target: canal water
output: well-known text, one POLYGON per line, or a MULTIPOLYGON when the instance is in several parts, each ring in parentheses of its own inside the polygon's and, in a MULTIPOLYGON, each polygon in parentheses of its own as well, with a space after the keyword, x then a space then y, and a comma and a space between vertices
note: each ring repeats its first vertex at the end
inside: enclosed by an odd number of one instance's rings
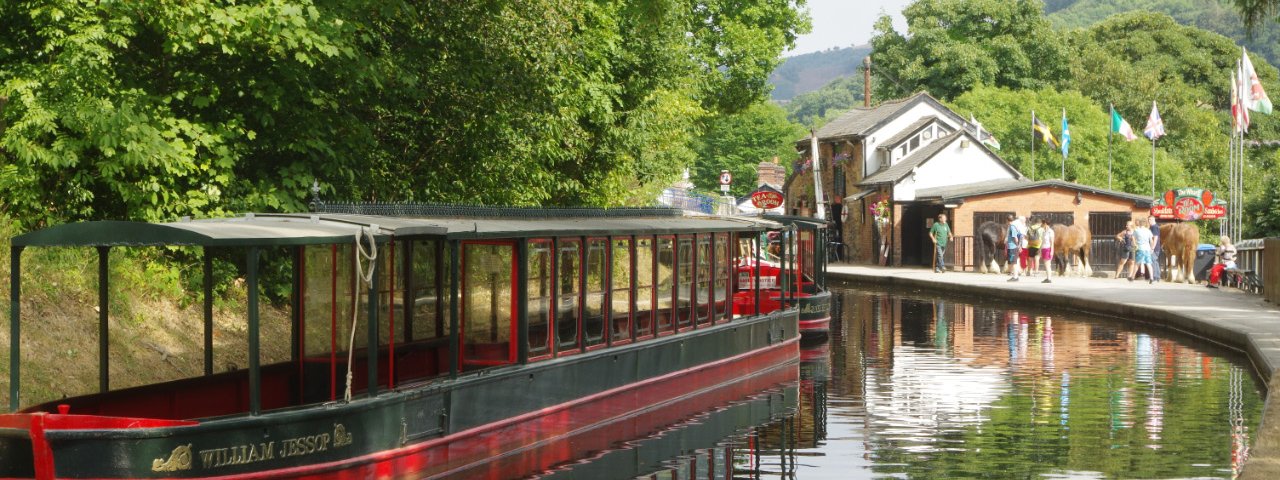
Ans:
POLYGON ((1233 478, 1240 470, 1260 419, 1263 397, 1252 369, 1238 353, 1166 330, 1078 313, 916 292, 897 292, 837 287, 833 292, 833 321, 830 336, 803 341, 799 384, 776 389, 709 412, 691 412, 686 421, 636 439, 619 439, 610 450, 541 475, 550 478, 748 479, 753 478, 841 479, 867 478, 1233 478))

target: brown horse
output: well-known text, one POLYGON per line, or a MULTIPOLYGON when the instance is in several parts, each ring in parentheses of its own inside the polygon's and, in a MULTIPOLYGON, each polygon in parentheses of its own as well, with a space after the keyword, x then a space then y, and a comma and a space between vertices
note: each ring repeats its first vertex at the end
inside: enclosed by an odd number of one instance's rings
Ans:
POLYGON ((1053 248, 1054 261, 1060 276, 1066 275, 1069 269, 1079 267, 1080 274, 1085 277, 1092 276, 1092 270, 1089 264, 1089 258, 1091 247, 1091 236, 1089 231, 1086 227, 1079 225, 1068 226, 1060 224, 1056 224, 1052 226, 1055 235, 1053 248))
POLYGON ((1161 236, 1160 240, 1162 252, 1164 253, 1165 271, 1169 272, 1170 280, 1175 283, 1185 279, 1187 283, 1196 283, 1194 268, 1194 264, 1196 253, 1200 240, 1200 234, 1198 228, 1193 225, 1185 223, 1168 223, 1160 225, 1161 236))

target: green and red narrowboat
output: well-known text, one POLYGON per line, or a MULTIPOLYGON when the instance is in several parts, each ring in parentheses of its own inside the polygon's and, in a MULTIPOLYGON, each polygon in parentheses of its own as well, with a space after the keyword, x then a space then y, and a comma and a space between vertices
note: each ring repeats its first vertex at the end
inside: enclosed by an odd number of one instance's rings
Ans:
POLYGON ((738 288, 733 297, 735 314, 753 314, 770 312, 795 305, 799 310, 799 328, 802 335, 821 337, 829 333, 831 317, 831 295, 825 282, 826 263, 826 222, 809 217, 766 215, 765 219, 786 225, 783 230, 768 232, 766 238, 750 244, 742 243, 743 251, 737 264, 738 288), (746 250, 760 245, 768 245, 763 249, 746 250))
POLYGON ((766 220, 688 215, 669 209, 532 209, 390 205, 334 205, 317 214, 265 214, 167 223, 87 222, 57 226, 13 237, 11 255, 10 413, 0 416, 0 479, 114 478, 400 478, 524 476, 568 457, 575 437, 602 431, 656 428, 679 405, 710 405, 798 378, 799 308, 736 314, 729 294, 738 290, 732 270, 743 247, 782 225, 766 220), (110 389, 108 253, 112 248, 193 246, 204 250, 204 373, 191 378, 124 389, 110 389), (97 248, 99 255, 99 392, 32 405, 22 403, 21 259, 24 249, 53 246, 97 248), (247 298, 247 369, 213 371, 213 255, 241 259, 247 298), (289 263, 291 355, 281 361, 260 361, 259 264, 264 253, 289 263))

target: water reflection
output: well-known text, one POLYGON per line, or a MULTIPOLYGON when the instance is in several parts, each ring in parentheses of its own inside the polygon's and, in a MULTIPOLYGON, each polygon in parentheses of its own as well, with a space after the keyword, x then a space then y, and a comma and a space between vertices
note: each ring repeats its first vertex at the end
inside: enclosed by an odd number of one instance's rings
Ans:
POLYGON ((1234 478, 1247 457, 1252 428, 1259 423, 1263 401, 1257 384, 1237 355, 1189 339, 1088 315, 868 290, 836 289, 833 298, 833 322, 829 337, 801 344, 800 385, 781 394, 789 413, 769 421, 777 410, 760 410, 758 398, 754 414, 717 415, 732 408, 696 415, 696 419, 553 474, 575 478, 731 479, 964 478, 1234 478))

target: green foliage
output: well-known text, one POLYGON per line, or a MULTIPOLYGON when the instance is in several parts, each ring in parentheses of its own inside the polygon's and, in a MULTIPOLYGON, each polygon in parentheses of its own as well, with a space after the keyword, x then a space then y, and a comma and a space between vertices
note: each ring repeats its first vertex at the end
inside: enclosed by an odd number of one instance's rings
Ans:
POLYGON ((0 142, 0 207, 29 227, 78 219, 169 219, 183 215, 214 215, 243 210, 295 211, 304 209, 312 181, 319 178, 328 198, 536 204, 610 205, 645 202, 695 159, 691 144, 705 116, 741 111, 768 95, 766 77, 779 61, 779 54, 809 27, 798 0, 664 0, 648 2, 543 0, 406 2, 397 0, 355 1, 272 0, 247 4, 202 0, 186 2, 76 2, 20 0, 0 4, 0 142))
POLYGON ((863 77, 859 76, 837 78, 820 89, 815 91, 799 95, 786 105, 789 119, 810 128, 816 129, 845 111, 863 104, 864 87, 863 77))
POLYGON ((782 165, 790 166, 797 157, 795 141, 808 134, 804 128, 788 121, 785 111, 777 105, 766 102, 757 104, 739 113, 715 117, 708 121, 704 132, 693 145, 699 159, 691 170, 691 180, 700 190, 719 193, 719 175, 722 170, 730 170, 734 179, 729 194, 742 197, 755 189, 756 168, 759 163, 777 157, 782 165))
POLYGON ((1220 0, 1079 0, 1067 2, 1056 10, 1046 4, 1046 11, 1051 22, 1060 27, 1075 28, 1086 28, 1117 14, 1135 11, 1162 13, 1170 16, 1181 24, 1196 27, 1218 33, 1262 56, 1275 65, 1280 59, 1280 28, 1255 28, 1252 32, 1248 31, 1238 12, 1220 0))
POLYGON ((889 82, 876 82, 876 96, 880 98, 898 98, 923 89, 942 99, 952 99, 978 84, 1019 89, 1034 89, 1060 85, 1067 77, 1070 55, 1062 35, 1053 29, 1043 15, 1043 4, 1038 0, 1021 0, 1014 2, 998 0, 917 0, 904 10, 910 35, 897 32, 888 16, 881 16, 876 23, 876 32, 872 39, 875 74, 889 76, 889 82))
POLYGON ((863 58, 871 53, 870 45, 861 46, 836 48, 788 57, 777 67, 769 77, 769 81, 774 87, 770 97, 776 101, 792 100, 801 95, 817 90, 827 84, 845 77, 860 76, 863 58))

